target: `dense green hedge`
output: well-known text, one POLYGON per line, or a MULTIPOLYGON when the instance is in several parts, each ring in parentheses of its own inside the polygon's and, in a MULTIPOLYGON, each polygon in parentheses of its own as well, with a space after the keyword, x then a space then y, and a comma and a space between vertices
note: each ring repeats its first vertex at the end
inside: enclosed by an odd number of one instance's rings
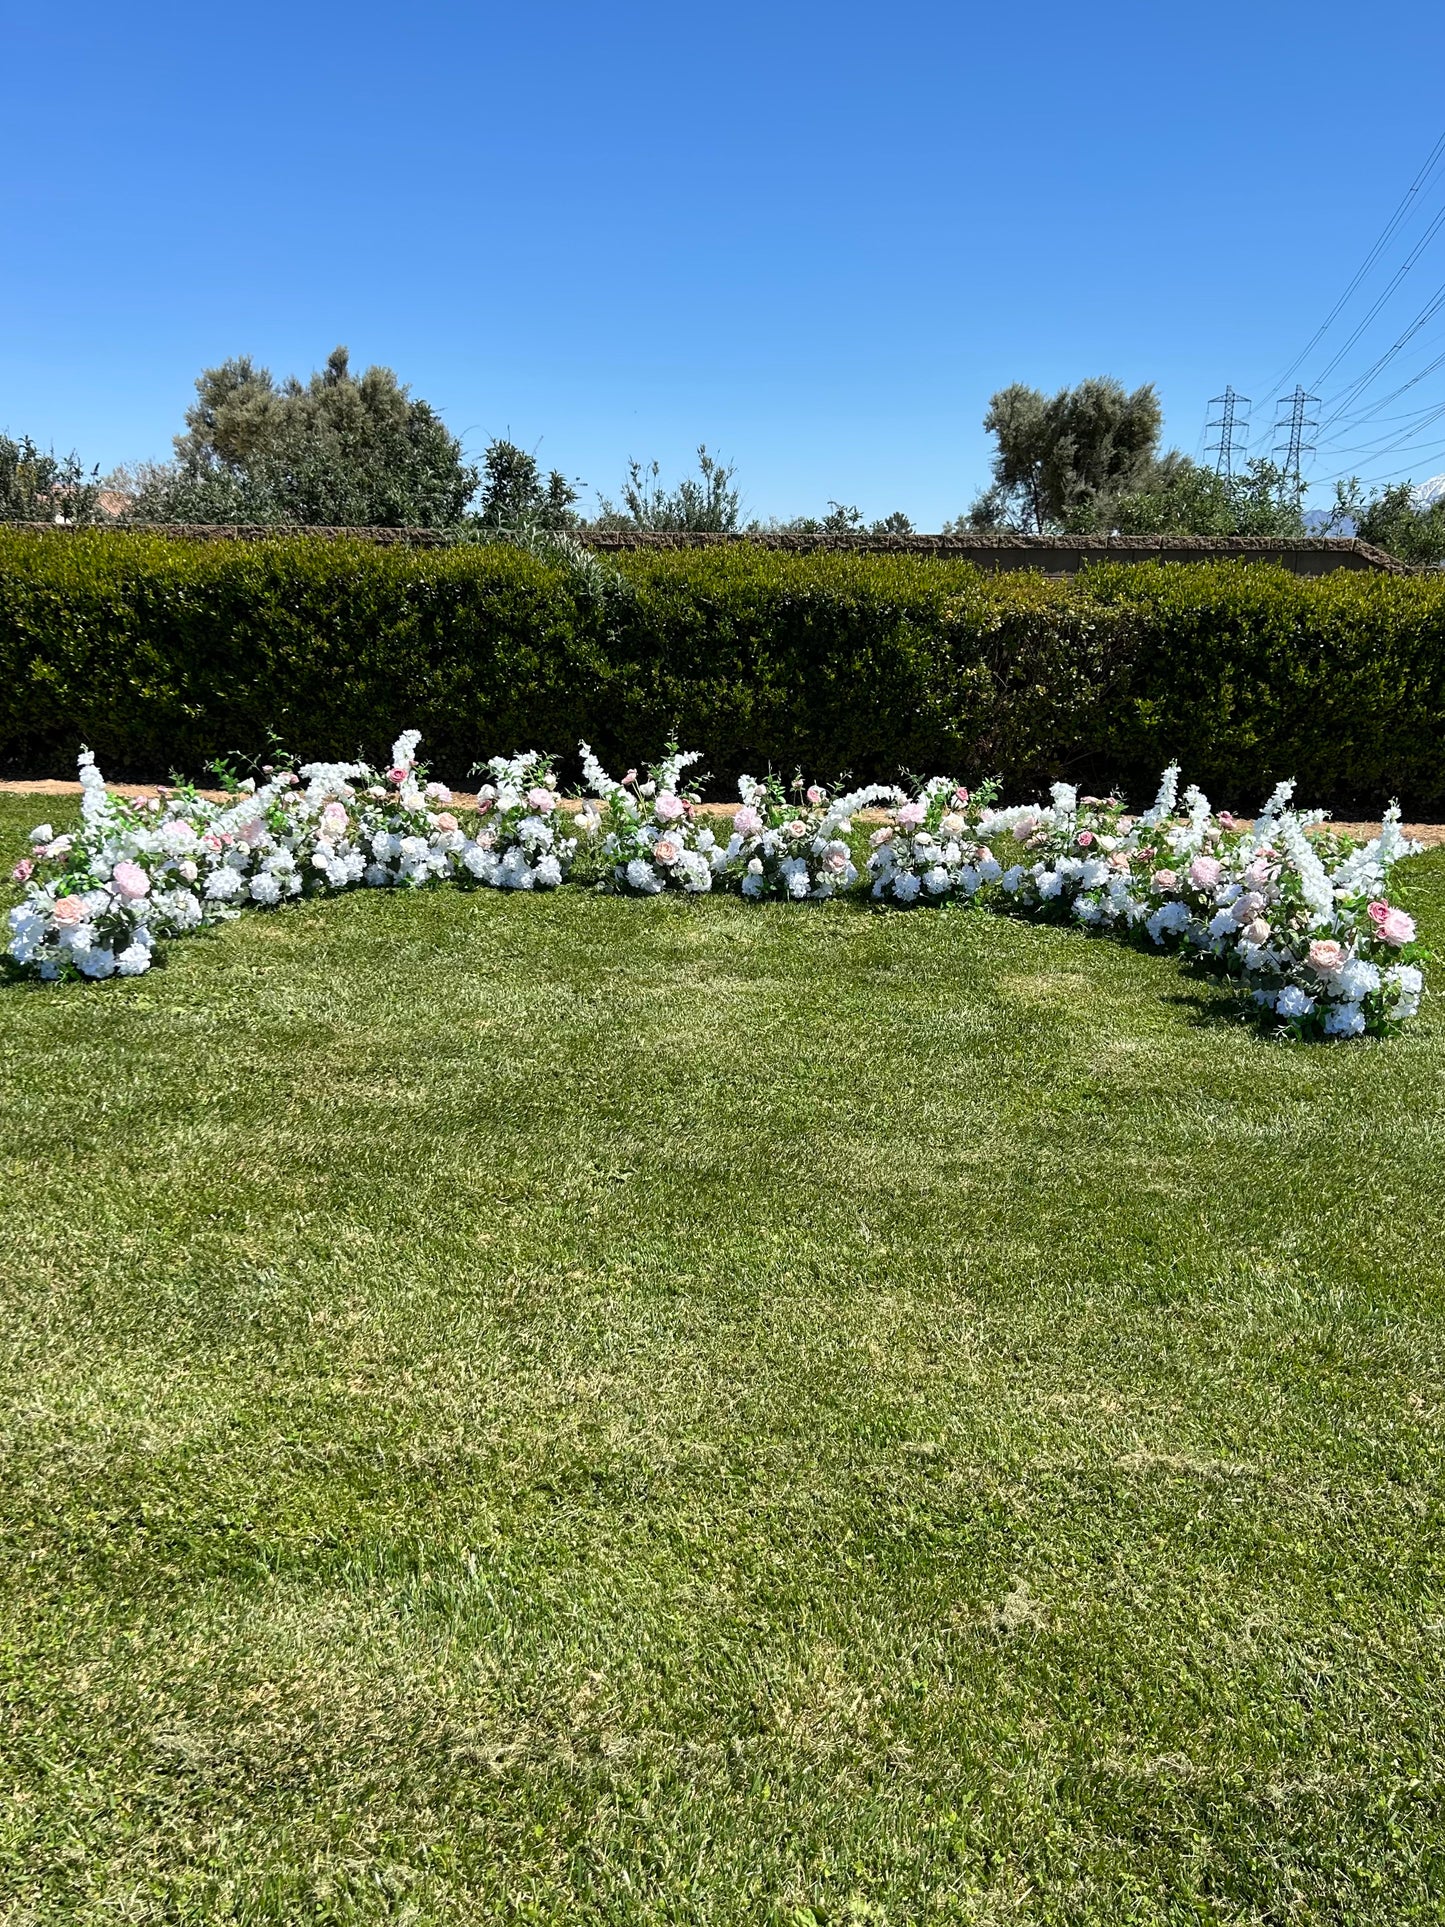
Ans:
POLYGON ((785 555, 750 548, 621 556, 596 575, 505 547, 411 550, 299 538, 209 545, 138 533, 0 531, 0 766, 11 775, 66 775, 83 740, 111 775, 197 774, 214 754, 262 754, 271 728, 302 756, 380 756, 400 727, 417 725, 434 768, 455 780, 482 756, 533 746, 570 750, 582 735, 618 764, 651 755, 674 726, 720 780, 767 767, 868 780, 907 771, 1004 774, 1012 791, 1060 773, 1095 786, 1117 779, 1137 798, 1175 754, 1220 803, 1247 808, 1280 776, 1297 777, 1304 800, 1373 808, 1393 793, 1415 812, 1445 805, 1445 581, 1342 573, 1311 582, 1261 564, 1102 566, 1068 583, 913 556, 785 555))

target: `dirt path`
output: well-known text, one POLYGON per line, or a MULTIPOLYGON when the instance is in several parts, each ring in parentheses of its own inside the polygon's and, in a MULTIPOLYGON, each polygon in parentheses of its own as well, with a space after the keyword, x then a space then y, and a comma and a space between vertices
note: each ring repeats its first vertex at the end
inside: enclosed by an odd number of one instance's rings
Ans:
MULTIPOLYGON (((61 797, 78 797, 81 787, 78 782, 53 779, 40 779, 31 781, 0 780, 0 794, 61 797)), ((1445 824, 1408 823, 1403 826, 1406 834, 1428 848, 1445 846, 1445 824)), ((1330 827, 1364 840, 1377 833, 1379 822, 1331 820, 1330 827)), ((130 797, 155 794, 156 785, 111 783, 106 786, 119 795, 130 797)), ((700 813, 713 818, 726 818, 735 811, 737 804, 702 804, 700 813)), ((453 791, 453 803, 464 810, 475 808, 476 798, 471 792, 453 791)), ((225 791, 202 789, 198 794, 216 801, 225 801, 225 791)), ((882 813, 874 811, 860 812, 859 821, 882 821, 882 813)), ((564 799, 564 809, 581 807, 570 799, 564 799)))

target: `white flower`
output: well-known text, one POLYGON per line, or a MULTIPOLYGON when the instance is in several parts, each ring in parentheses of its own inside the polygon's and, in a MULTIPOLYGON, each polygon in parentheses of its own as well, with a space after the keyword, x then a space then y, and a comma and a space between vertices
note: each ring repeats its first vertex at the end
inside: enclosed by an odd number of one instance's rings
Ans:
POLYGON ((1343 1002, 1357 1003, 1366 995, 1380 988, 1381 974, 1378 966, 1366 960, 1352 958, 1335 972, 1330 987, 1332 994, 1343 1002))
POLYGON ((273 906, 281 900, 282 888, 275 875, 268 871, 262 871, 251 879, 249 888, 251 899, 264 906, 273 906))
POLYGON ((625 867, 625 879, 628 886, 635 891, 649 894, 659 892, 663 887, 663 880, 650 864, 641 859, 633 859, 625 867))
POLYGON ((151 950, 147 945, 137 942, 122 950, 115 959, 117 974, 126 977, 141 975, 150 968, 152 957, 151 950))
POLYGON ((237 896, 243 890, 243 879, 239 871, 225 864, 211 872, 204 886, 204 894, 208 900, 225 902, 237 896))
POLYGON ((916 874, 909 872, 899 873, 894 879, 892 887, 894 896, 899 903, 910 904, 919 897, 921 887, 920 880, 916 874))
POLYGON ((43 823, 32 830, 29 835, 29 839, 32 844, 41 845, 49 844, 55 840, 55 833, 51 824, 43 823))
POLYGON ((947 869, 940 865, 926 871, 922 879, 923 886, 931 895, 939 896, 947 893, 951 886, 951 879, 947 869))
POLYGON ((1289 1019, 1303 1018, 1314 1009, 1315 999, 1296 986, 1290 985, 1280 990, 1276 1001, 1275 1008, 1280 1016, 1289 1019))
POLYGON ((1357 1003, 1349 1003, 1330 1007, 1325 1018, 1325 1033, 1334 1036, 1349 1036, 1361 1034, 1365 1028, 1365 1019, 1357 1003))
POLYGON ((1146 930, 1155 943, 1162 943, 1165 934, 1180 932, 1189 923, 1190 919, 1187 905, 1176 899, 1163 905, 1147 919, 1146 930))
POLYGON ((83 948, 76 947, 72 952, 73 961, 85 977, 98 980, 107 978, 114 974, 116 969, 116 958, 112 950, 106 947, 90 945, 83 948))

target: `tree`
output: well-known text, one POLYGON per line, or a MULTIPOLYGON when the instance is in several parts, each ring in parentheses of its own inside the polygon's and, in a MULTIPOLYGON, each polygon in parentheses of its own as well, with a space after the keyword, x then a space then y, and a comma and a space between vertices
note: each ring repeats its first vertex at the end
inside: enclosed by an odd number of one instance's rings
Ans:
POLYGON ((1263 536, 1284 538, 1304 535, 1303 486, 1293 474, 1262 458, 1249 461, 1242 476, 1223 476, 1171 450, 1138 487, 1113 495, 1099 495, 1081 504, 1068 523, 1073 532, 1112 532, 1127 535, 1263 536))
POLYGON ((674 490, 665 489, 660 481, 660 465, 655 461, 646 466, 631 460, 623 487, 621 508, 607 498, 599 497, 598 527, 666 531, 737 531, 742 498, 733 484, 736 469, 710 456, 704 443, 697 449, 699 469, 697 477, 685 477, 674 490))
POLYGON ((176 438, 176 462, 150 470, 131 510, 133 519, 436 527, 456 526, 477 487, 478 471, 463 461, 461 447, 426 402, 412 398, 390 369, 373 365, 358 378, 351 373, 347 348, 337 347, 305 386, 293 376, 280 384, 244 355, 204 371, 196 383, 197 399, 186 414, 186 433, 176 438))
POLYGON ((560 530, 574 527, 577 519, 572 507, 578 499, 577 491, 558 470, 551 470, 544 485, 541 479, 536 457, 502 438, 490 442, 484 456, 483 478, 477 519, 483 527, 502 531, 529 528, 560 530))
POLYGON ((99 512, 100 484, 96 468, 86 473, 76 452, 60 458, 52 451, 43 451, 27 435, 17 441, 0 433, 0 522, 90 522, 99 512))
POLYGON ((1152 383, 1129 393, 1113 378, 1096 378, 1050 397, 1019 383, 993 394, 983 426, 996 438, 992 486, 975 501, 969 519, 973 527, 1017 527, 1037 534, 1065 527, 1097 496, 1121 494, 1142 484, 1155 463, 1162 416, 1152 383))
POLYGON ((1358 477, 1336 484, 1336 501, 1329 520, 1331 529, 1352 525, 1355 534, 1402 560, 1421 566, 1437 566, 1445 561, 1445 497, 1423 502, 1418 499, 1414 485, 1408 481, 1387 486, 1367 499, 1358 477))

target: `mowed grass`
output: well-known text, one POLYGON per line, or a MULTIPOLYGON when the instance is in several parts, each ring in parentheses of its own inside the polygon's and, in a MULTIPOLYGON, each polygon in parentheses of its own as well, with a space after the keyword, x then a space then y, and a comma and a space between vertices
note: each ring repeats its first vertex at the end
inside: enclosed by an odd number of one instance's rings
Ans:
MULTIPOLYGON (((135 984, 0 990, 4 1123, 0 1919, 51 1922, 1416 1922, 1445 1918, 1445 1526, 1441 1518, 1445 1027, 1437 1010, 1390 1044, 1298 1049, 1264 1042, 1170 960, 996 916, 447 893, 356 897, 244 918, 135 984)), ((1445 852, 1400 873, 1425 929, 1445 938, 1445 852)), ((37 806, 1 803, 7 868, 37 806)))

